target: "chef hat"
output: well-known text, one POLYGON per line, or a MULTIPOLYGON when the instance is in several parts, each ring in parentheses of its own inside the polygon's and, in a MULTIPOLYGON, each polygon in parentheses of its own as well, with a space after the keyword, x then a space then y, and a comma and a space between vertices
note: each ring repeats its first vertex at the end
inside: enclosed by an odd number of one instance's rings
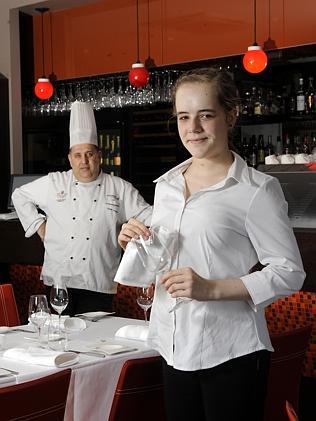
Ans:
POLYGON ((93 109, 89 103, 76 101, 72 104, 70 118, 69 132, 70 136, 70 148, 75 145, 80 144, 92 144, 98 146, 97 132, 95 119, 93 109))

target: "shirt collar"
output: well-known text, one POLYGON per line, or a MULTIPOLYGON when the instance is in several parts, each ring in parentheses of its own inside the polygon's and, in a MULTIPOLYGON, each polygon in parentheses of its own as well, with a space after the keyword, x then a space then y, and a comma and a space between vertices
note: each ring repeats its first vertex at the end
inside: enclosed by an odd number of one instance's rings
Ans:
MULTIPOLYGON (((77 184, 84 185, 88 185, 90 186, 94 184, 100 184, 102 180, 102 176, 103 172, 101 171, 100 170, 99 176, 94 180, 90 182, 81 182, 77 180, 72 172, 72 184, 77 185, 77 184)), ((69 170, 71 171, 73 170, 69 170)))
MULTIPOLYGON (((245 161, 235 152, 231 151, 234 157, 234 160, 228 171, 227 176, 221 183, 225 184, 230 178, 232 178, 241 183, 251 184, 249 174, 249 169, 245 161)), ((163 180, 170 182, 184 172, 192 162, 192 158, 188 159, 170 170, 155 180, 153 182, 159 182, 163 180)))

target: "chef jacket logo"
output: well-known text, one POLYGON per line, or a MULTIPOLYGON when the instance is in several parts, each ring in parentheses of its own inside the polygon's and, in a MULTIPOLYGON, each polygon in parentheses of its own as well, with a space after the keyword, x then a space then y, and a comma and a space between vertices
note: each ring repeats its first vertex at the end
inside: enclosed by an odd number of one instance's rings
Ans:
POLYGON ((59 191, 61 192, 57 192, 56 200, 59 202, 65 201, 67 193, 66 195, 65 191, 59 191))

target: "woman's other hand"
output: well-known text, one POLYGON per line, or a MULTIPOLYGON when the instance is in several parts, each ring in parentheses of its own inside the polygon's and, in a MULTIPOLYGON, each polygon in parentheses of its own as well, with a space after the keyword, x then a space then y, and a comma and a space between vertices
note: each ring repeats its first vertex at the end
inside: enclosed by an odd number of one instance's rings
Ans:
POLYGON ((126 223, 122 225, 121 230, 118 237, 118 242, 121 247, 125 250, 128 243, 130 241, 133 239, 139 239, 141 235, 145 240, 149 238, 150 234, 150 231, 148 227, 147 227, 141 222, 136 219, 132 218, 126 223))

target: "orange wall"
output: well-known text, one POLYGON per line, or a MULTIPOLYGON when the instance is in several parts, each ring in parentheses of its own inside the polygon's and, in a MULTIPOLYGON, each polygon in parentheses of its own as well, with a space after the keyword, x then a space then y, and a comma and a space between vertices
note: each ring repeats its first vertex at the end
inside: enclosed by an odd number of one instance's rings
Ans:
MULTIPOLYGON (((149 3, 150 17, 150 54, 158 66, 242 53, 254 41, 253 28, 253 0, 224 0, 220 1, 202 0, 185 1, 181 0, 139 0, 140 44, 140 57, 143 62, 148 57, 148 31, 147 8, 149 3)), ((105 0, 95 4, 52 13, 53 63, 53 69, 59 80, 129 70, 132 63, 136 62, 136 0, 105 0)), ((279 48, 316 42, 316 0, 270 0, 271 8, 270 33, 279 48)), ((257 42, 262 46, 269 34, 269 0, 257 0, 257 42)), ((34 16, 35 78, 42 75, 41 40, 41 16, 34 16)), ((52 67, 50 41, 50 21, 48 12, 44 17, 45 41, 45 75, 51 73, 52 67)))

